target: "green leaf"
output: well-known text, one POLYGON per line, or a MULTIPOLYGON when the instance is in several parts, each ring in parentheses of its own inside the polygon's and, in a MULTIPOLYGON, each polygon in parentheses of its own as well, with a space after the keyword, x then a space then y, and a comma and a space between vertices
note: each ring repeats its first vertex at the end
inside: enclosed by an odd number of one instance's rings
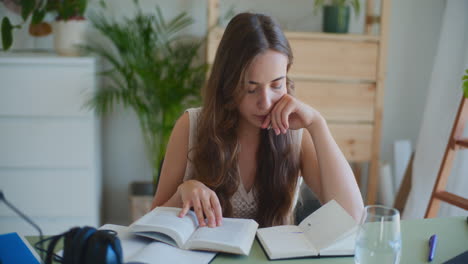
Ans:
POLYGON ((319 9, 323 8, 323 7, 325 4, 325 0, 315 0, 314 3, 314 12, 315 16, 317 14, 319 9))
POLYGON ((104 0, 100 0, 99 3, 99 5, 102 7, 100 8, 106 9, 107 7, 107 6, 104 0))
POLYGON ((361 8, 360 5, 360 0, 355 0, 352 2, 352 6, 353 5, 356 17, 359 17, 361 8))
POLYGON ((466 81, 463 83, 463 87, 464 95, 467 99, 468 97, 468 81, 466 81))
POLYGON ((29 0, 21 0, 21 15, 24 21, 26 21, 31 13, 33 12, 36 2, 37 1, 29 0))
POLYGON ((33 13, 31 23, 34 24, 40 24, 43 20, 45 16, 46 12, 44 9, 36 9, 33 13))
POLYGON ((10 20, 6 17, 5 16, 2 20, 1 30, 2 32, 2 41, 3 49, 4 51, 8 50, 11 46, 13 42, 13 38, 12 33, 13 27, 10 22, 10 20))
POLYGON ((462 78, 462 80, 468 80, 468 75, 464 75, 462 78))
POLYGON ((103 58, 109 67, 100 72, 107 84, 104 91, 95 93, 93 98, 89 103, 97 112, 102 114, 111 110, 112 105, 118 102, 134 110, 138 117, 143 134, 148 147, 148 156, 152 162, 155 178, 160 161, 164 155, 169 137, 175 122, 185 109, 200 103, 200 90, 204 83, 207 67, 206 63, 201 63, 198 57, 202 42, 180 37, 180 32, 194 22, 186 13, 182 13, 169 20, 164 19, 162 10, 158 7, 150 13, 137 6, 135 15, 118 21, 105 15, 92 13, 88 14, 89 20, 94 28, 108 41, 104 42, 89 42, 85 48, 90 52, 103 58))

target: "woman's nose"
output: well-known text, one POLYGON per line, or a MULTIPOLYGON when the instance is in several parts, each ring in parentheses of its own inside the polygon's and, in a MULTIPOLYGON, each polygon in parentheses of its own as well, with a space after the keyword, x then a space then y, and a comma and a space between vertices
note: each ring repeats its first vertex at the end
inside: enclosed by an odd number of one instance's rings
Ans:
POLYGON ((257 107, 262 110, 269 109, 274 103, 274 95, 268 90, 270 89, 260 89, 261 93, 260 91, 257 101, 257 107))

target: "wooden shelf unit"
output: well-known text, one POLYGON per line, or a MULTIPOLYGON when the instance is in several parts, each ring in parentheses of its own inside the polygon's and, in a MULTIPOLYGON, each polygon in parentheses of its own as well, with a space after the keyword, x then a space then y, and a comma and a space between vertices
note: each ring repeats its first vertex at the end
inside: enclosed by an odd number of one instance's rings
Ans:
MULTIPOLYGON (((331 131, 335 139, 348 160, 359 171, 362 163, 370 162, 367 184, 367 193, 366 204, 374 204, 376 200, 378 182, 384 87, 386 68, 388 25, 390 6, 390 0, 381 0, 380 16, 374 16, 373 11, 374 4, 372 0, 367 0, 365 34, 336 34, 316 32, 285 32, 294 54, 294 61, 289 76, 295 83, 297 97, 320 111, 327 120, 331 131), (380 31, 378 35, 370 35, 372 23, 377 21, 380 25, 380 31)), ((213 63, 216 51, 223 34, 224 29, 217 26, 219 15, 219 0, 208 0, 208 25, 209 31, 206 54, 208 63, 213 63)), ((361 173, 355 171, 358 181, 361 173)))

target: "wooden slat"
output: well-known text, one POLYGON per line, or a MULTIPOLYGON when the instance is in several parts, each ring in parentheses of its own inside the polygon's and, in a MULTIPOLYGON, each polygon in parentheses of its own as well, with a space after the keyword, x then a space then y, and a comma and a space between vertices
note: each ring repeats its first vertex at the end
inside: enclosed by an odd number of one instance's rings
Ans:
POLYGON ((353 172, 355 176, 356 181, 360 188, 361 188, 362 170, 362 168, 363 164, 358 162, 353 162, 350 164, 353 172))
POLYGON ((468 210, 468 199, 466 199, 460 196, 445 191, 441 191, 434 194, 434 197, 440 200, 445 202, 456 206, 462 208, 466 210, 468 210))
MULTIPOLYGON (((296 56, 290 74, 299 78, 308 78, 324 80, 337 80, 367 82, 375 82, 376 78, 376 69, 378 45, 378 36, 355 35, 319 33, 289 32, 286 35, 296 56)), ((225 29, 217 27, 213 29, 209 35, 207 54, 207 60, 210 64, 214 62, 216 51, 225 29)))
POLYGON ((289 39, 309 39, 322 40, 345 41, 368 42, 379 42, 380 39, 379 36, 368 35, 356 34, 342 34, 315 32, 285 32, 285 36, 289 39))
POLYGON ((412 187, 412 177, 413 165, 415 153, 413 152, 404 174, 403 180, 401 183, 395 199, 393 207, 399 210, 400 214, 403 214, 404 210, 410 191, 412 187))
MULTIPOLYGON (((457 148, 453 148, 453 143, 457 138, 461 138, 463 134, 464 128, 468 121, 468 98, 466 98, 462 95, 461 101, 457 112, 449 139, 445 151, 444 155, 442 159, 437 178, 435 182, 434 186, 425 215, 425 218, 431 218, 436 217, 440 206, 440 199, 434 199, 442 193, 446 191, 446 185, 449 177, 451 173, 451 170, 456 153, 457 148)), ((443 197, 447 195, 442 194, 443 197)))
MULTIPOLYGON (((372 0, 367 0, 366 3, 366 13, 365 17, 368 18, 374 16, 374 7, 375 9, 374 1, 372 0)), ((373 23, 368 19, 366 19, 365 22, 365 30, 366 34, 370 34, 372 33, 372 29, 373 23)))
POLYGON ((300 99, 318 110, 327 120, 332 121, 365 122, 372 122, 374 119, 375 84, 369 83, 359 84, 361 83, 347 83, 325 82, 295 81, 296 96, 300 99))
POLYGON ((219 1, 217 0, 208 0, 207 12, 208 16, 208 29, 216 27, 219 17, 219 1))
POLYGON ((370 143, 372 139, 372 134, 373 126, 369 124, 345 124, 330 122, 327 123, 333 136, 338 145, 348 161, 353 162, 360 162, 369 161, 371 157, 371 147, 370 143))
POLYGON ((293 71, 293 72, 288 74, 289 77, 295 80, 307 81, 326 82, 334 82, 355 83, 371 83, 375 85, 376 81, 375 79, 367 78, 358 78, 350 76, 336 76, 313 74, 300 74, 296 73, 293 71))
POLYGON ((461 147, 464 148, 468 148, 468 138, 465 139, 457 140, 456 139, 456 144, 461 147))
POLYGON ((207 54, 207 62, 211 65, 214 61, 216 52, 222 37, 224 30, 220 28, 215 28, 211 30, 211 31, 208 38, 207 49, 206 56, 207 54))
POLYGON ((295 54, 293 65, 291 69, 291 74, 310 75, 314 75, 325 76, 331 78, 342 78, 376 80, 377 76, 377 68, 376 68, 378 53, 378 44, 371 42, 341 41, 314 39, 298 39, 290 38, 289 41, 294 54, 295 54))
POLYGON ((367 196, 366 203, 369 204, 375 204, 377 196, 380 155, 380 145, 382 133, 381 134, 383 110, 384 87, 384 83, 386 75, 387 55, 387 51, 389 27, 389 20, 391 7, 390 0, 381 0, 381 13, 380 36, 380 42, 378 48, 377 75, 376 100, 374 113, 375 117, 373 136, 371 144, 372 148, 372 157, 370 165, 367 196))
POLYGON ((344 76, 331 76, 327 75, 307 74, 296 74, 292 73, 287 75, 294 80, 310 81, 325 82, 335 82, 356 83, 371 83, 375 84, 376 81, 373 79, 363 79, 365 78, 358 79, 354 77, 344 76))

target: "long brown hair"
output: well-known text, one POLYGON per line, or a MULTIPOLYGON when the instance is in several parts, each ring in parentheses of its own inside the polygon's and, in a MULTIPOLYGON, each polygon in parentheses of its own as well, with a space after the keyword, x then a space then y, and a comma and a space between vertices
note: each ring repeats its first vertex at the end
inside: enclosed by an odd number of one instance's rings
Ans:
MULTIPOLYGON (((238 110, 238 105, 245 93, 244 79, 246 70, 256 56, 270 49, 281 53, 288 57, 287 71, 293 60, 292 52, 288 42, 278 24, 269 17, 261 14, 242 13, 235 16, 229 23, 227 27, 217 50, 211 73, 203 93, 204 104, 198 122, 197 139, 193 150, 193 178, 200 181, 216 192, 223 209, 223 216, 227 217, 232 216, 232 207, 230 200, 238 188, 240 179, 238 168, 238 156, 240 152, 240 145, 238 141, 237 128, 240 117, 238 110)), ((270 226, 284 224, 288 222, 299 170, 299 149, 298 144, 293 144, 293 132, 278 136, 274 135, 273 130, 262 130, 257 155, 257 168, 254 186, 258 207, 256 219, 260 226, 270 226)), ((289 94, 293 94, 293 82, 287 78, 287 89, 289 94)))

